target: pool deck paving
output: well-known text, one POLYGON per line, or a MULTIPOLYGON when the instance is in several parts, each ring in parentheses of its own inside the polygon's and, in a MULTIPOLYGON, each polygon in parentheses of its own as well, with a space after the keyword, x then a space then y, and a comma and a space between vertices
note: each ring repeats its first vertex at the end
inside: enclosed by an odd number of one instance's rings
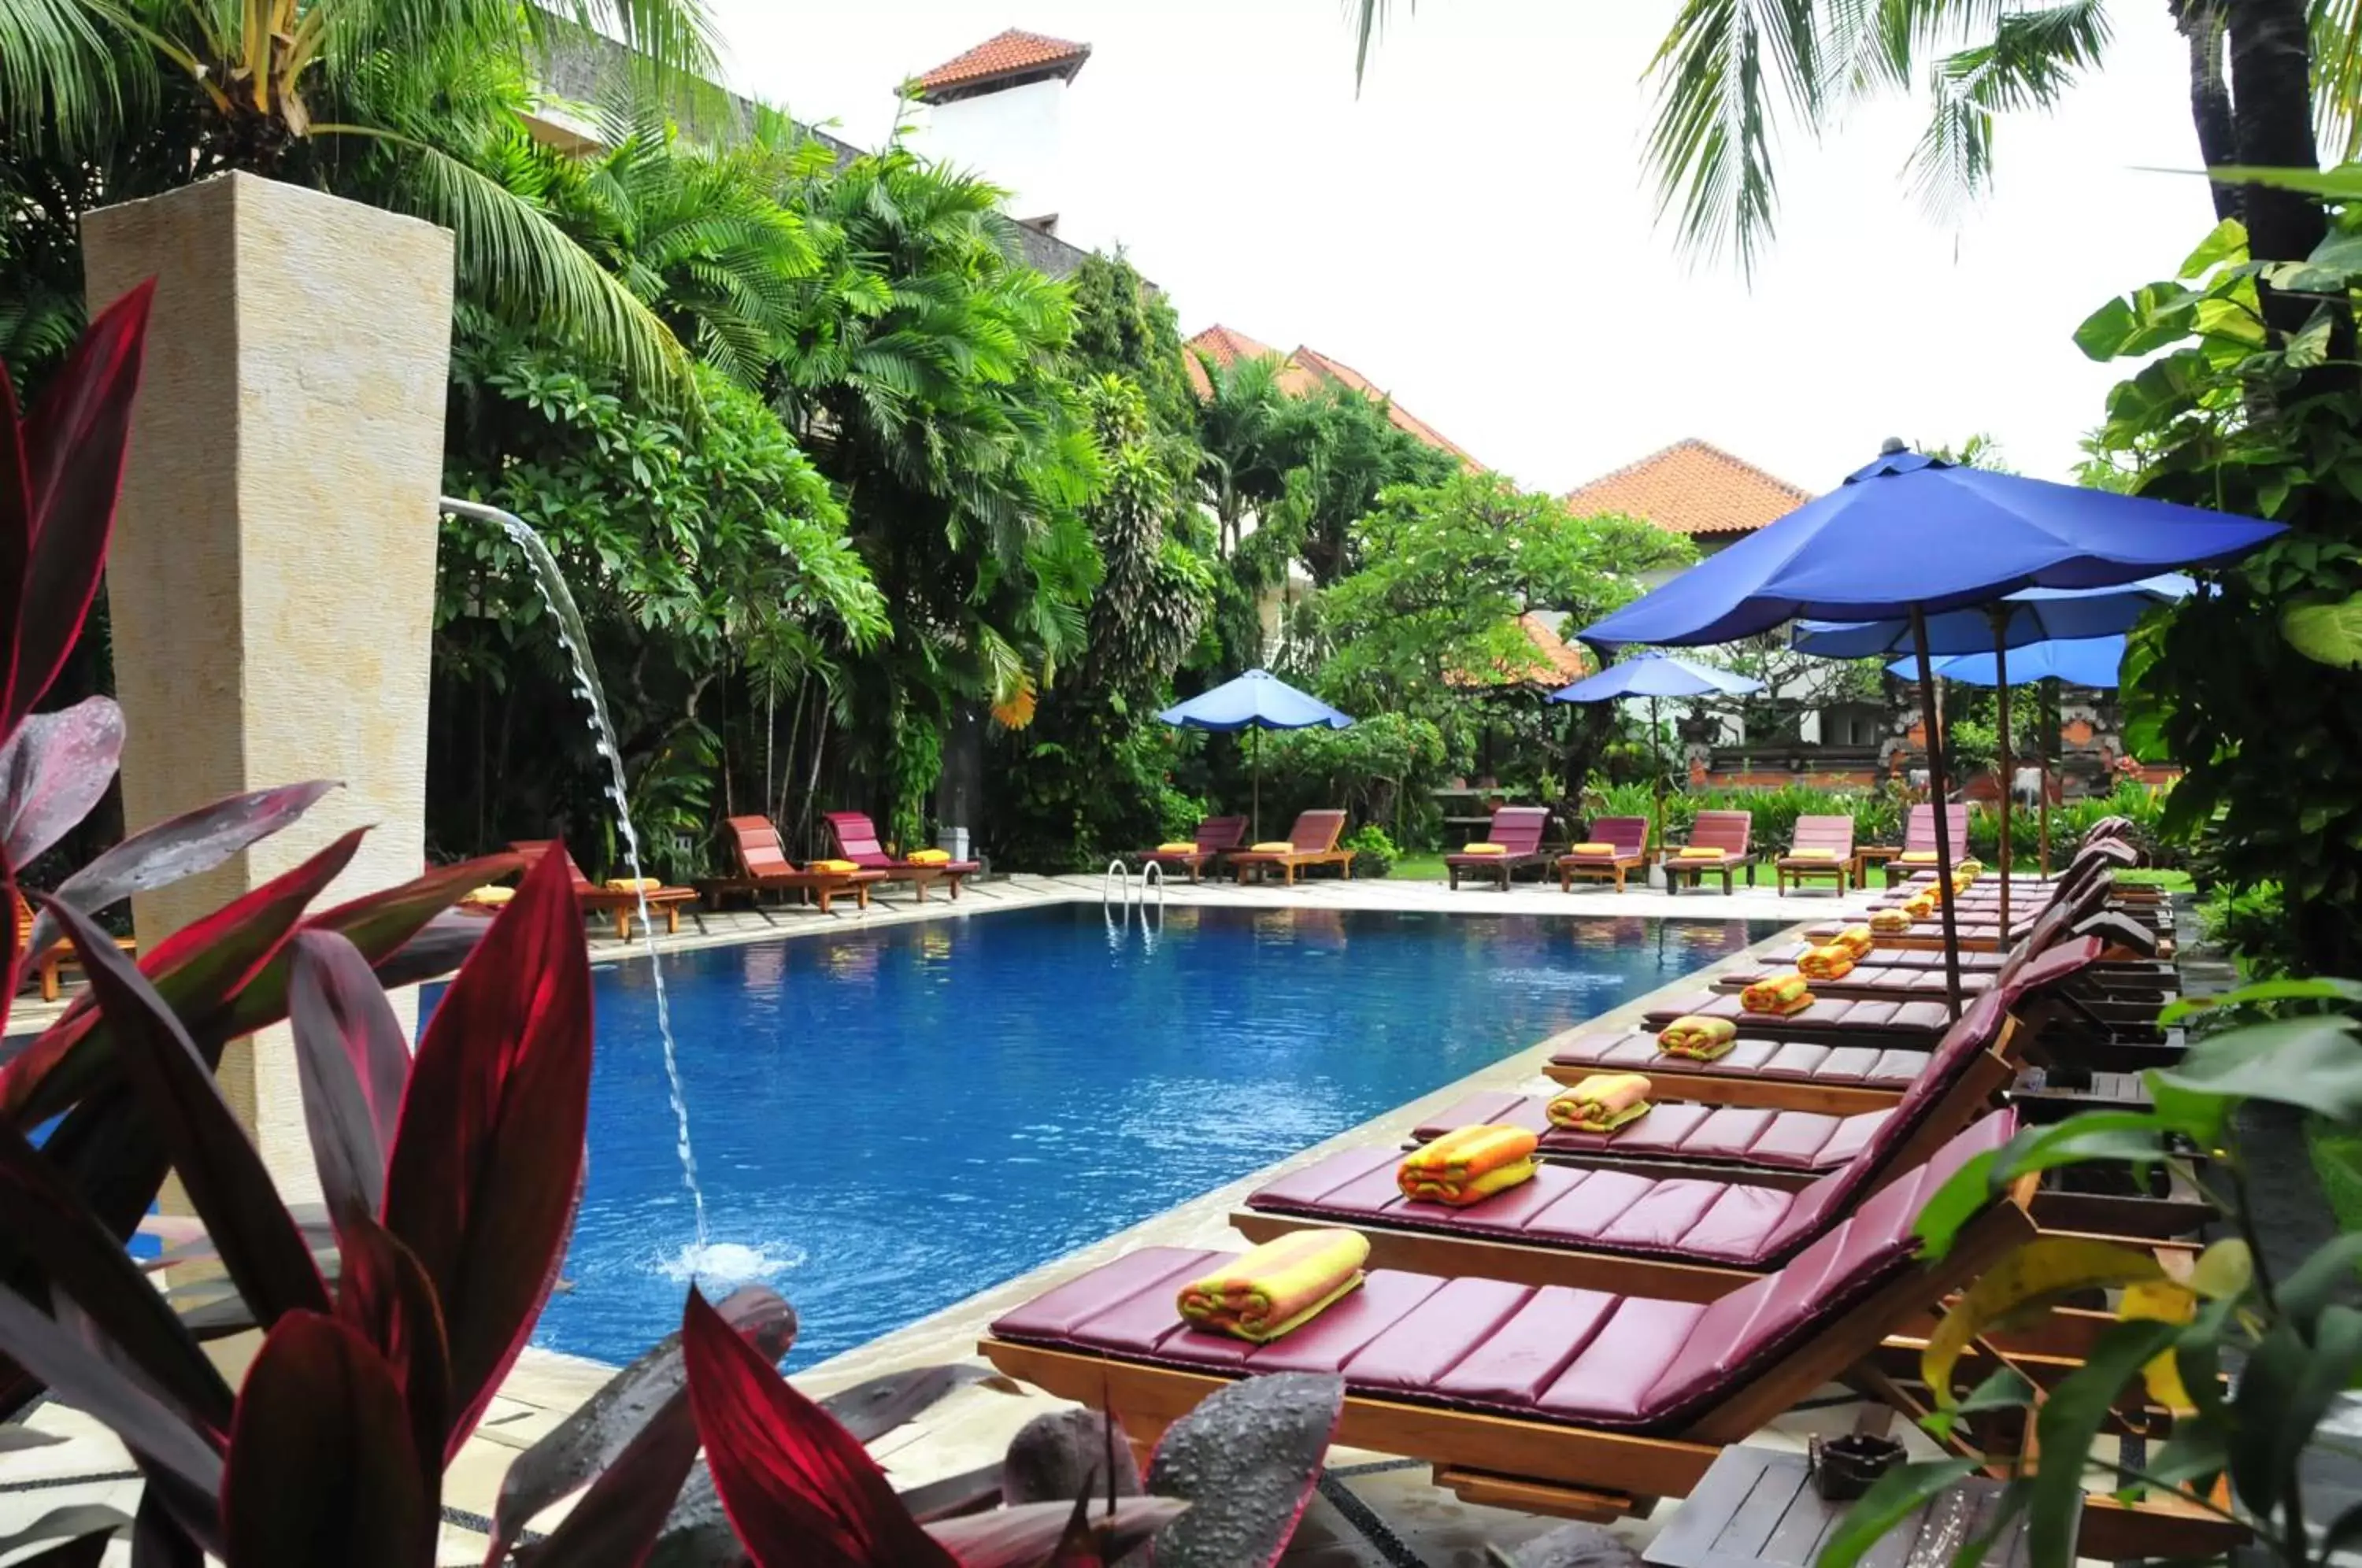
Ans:
MULTIPOLYGON (((976 1344, 988 1323, 1017 1303, 1142 1245, 1239 1246, 1226 1217, 1254 1187, 1352 1143, 1401 1141, 1425 1115, 1478 1089, 1548 1090, 1541 1069, 1563 1032, 1291 1157, 795 1375, 798 1386, 817 1397, 883 1373, 945 1362, 979 1362, 976 1344)), ((1449 1568, 1483 1563, 1487 1544, 1512 1550, 1559 1521, 1468 1504, 1429 1484, 1425 1464, 1340 1446, 1286 1561, 1292 1564, 1449 1568)), ((1554 882, 1498 891, 1419 881, 1319 878, 1286 887, 1175 881, 1163 890, 1165 903, 1215 907, 1301 907, 1590 917, 1805 921, 1832 905, 1832 894, 1776 896, 1768 889, 1678 895, 1639 889, 1560 893, 1554 882)), ((528 1349, 446 1476, 440 1563, 480 1562, 488 1543, 481 1529, 510 1462, 602 1386, 613 1369, 583 1358, 528 1349)), ((1100 875, 1019 876, 972 882, 959 900, 879 897, 866 912, 844 905, 826 916, 798 907, 687 913, 679 935, 658 937, 658 954, 846 929, 863 929, 1106 898, 1109 886, 1100 875)), ((47 1404, 28 1422, 61 1441, 0 1456, 0 1534, 23 1528, 51 1508, 89 1501, 130 1509, 138 1496, 136 1474, 114 1437, 80 1412, 47 1404)), ((1021 1426, 1063 1402, 997 1378, 964 1388, 871 1447, 898 1486, 909 1487, 996 1462, 1021 1426)), ((1754 1441, 1801 1449, 1808 1434, 1847 1430, 1855 1413, 1844 1397, 1778 1420, 1754 1441)), ((1654 997, 1745 962, 1760 944, 1577 1026, 1584 1030, 1635 1021, 1654 997)), ((1678 1505, 1669 1500, 1650 1518, 1622 1521, 1615 1529, 1639 1547, 1678 1505)), ((594 933, 593 962, 626 960, 649 949, 594 933)), ((60 1008, 22 1007, 11 1028, 38 1027, 60 1008)), ((127 1563, 127 1548, 117 1540, 105 1561, 127 1563)))

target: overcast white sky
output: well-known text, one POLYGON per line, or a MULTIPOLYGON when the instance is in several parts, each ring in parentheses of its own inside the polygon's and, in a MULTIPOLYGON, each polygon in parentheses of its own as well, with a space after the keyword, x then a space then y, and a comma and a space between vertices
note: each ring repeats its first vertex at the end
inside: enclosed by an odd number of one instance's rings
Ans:
POLYGON ((2195 166, 2180 45, 2161 6, 2120 6, 2110 70, 2078 89, 2064 113, 2002 126, 1997 192, 1954 230, 1925 218, 1897 174, 1922 121, 1915 98, 1865 110, 1827 143, 1786 142, 1779 237, 1750 291, 1729 264, 1690 263, 1658 226, 1639 155, 1650 99, 1640 76, 1675 7, 1672 0, 1428 0, 1396 20, 1358 102, 1339 0, 712 0, 734 84, 866 146, 882 139, 894 114, 893 85, 1011 26, 1093 45, 1065 110, 1068 190, 1060 231, 1083 245, 1121 244, 1174 300, 1186 333, 1219 321, 1285 349, 1304 342, 1356 367, 1482 459, 1531 486, 1562 491, 1683 436, 1699 436, 1816 491, 1872 457, 1882 436, 1936 444, 1989 432, 2022 470, 2064 478, 2115 373, 2082 359, 2069 334, 2105 297, 2169 272, 2213 223, 2202 182, 2140 171, 2195 166))

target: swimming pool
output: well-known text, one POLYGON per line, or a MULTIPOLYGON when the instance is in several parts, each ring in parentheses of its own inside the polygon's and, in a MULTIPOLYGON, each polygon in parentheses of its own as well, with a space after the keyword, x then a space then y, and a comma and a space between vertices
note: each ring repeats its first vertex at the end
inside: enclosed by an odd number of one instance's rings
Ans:
MULTIPOLYGON (((666 979, 713 1242, 758 1251, 803 1320, 791 1367, 847 1349, 1320 1141, 1774 932, 1773 923, 1175 907, 1146 932, 1137 919, 1112 933, 1098 905, 1076 903, 666 955, 666 979)), ((550 1300, 536 1342, 612 1361, 626 1361, 678 1324, 684 1283, 676 1264, 694 1231, 677 1160, 646 964, 601 966, 587 1192, 564 1274, 571 1286, 550 1300)))

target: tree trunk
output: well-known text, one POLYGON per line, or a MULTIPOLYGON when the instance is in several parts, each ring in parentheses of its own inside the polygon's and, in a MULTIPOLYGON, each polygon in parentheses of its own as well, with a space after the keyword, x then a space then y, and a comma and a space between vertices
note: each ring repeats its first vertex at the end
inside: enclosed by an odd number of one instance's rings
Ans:
MULTIPOLYGON (((2174 8, 2176 25, 2188 44, 2191 110, 2202 162, 2208 169, 2231 163, 2238 158, 2238 138, 2230 91, 2224 66, 2224 21, 2213 0, 2181 0, 2174 8)), ((2241 216, 2240 187, 2209 182, 2217 221, 2241 216)))
MULTIPOLYGON (((2252 166, 2312 170, 2319 168, 2312 116, 2308 19, 2304 0, 2238 0, 2226 14, 2237 163, 2252 166)), ((2258 260, 2294 260, 2307 257, 2326 233, 2325 219, 2316 198, 2296 192, 2249 185, 2239 192, 2253 255, 2258 260)), ((2291 332, 2301 328, 2313 303, 2265 292, 2264 313, 2274 326, 2291 332)))

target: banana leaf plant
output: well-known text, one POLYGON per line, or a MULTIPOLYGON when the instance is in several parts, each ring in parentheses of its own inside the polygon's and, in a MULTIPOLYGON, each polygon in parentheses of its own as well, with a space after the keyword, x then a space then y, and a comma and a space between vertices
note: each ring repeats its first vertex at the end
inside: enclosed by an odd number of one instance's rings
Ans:
POLYGON ((1969 1563, 2022 1518, 2032 1568, 2071 1568, 2086 1485, 2130 1502, 2168 1499, 2197 1518, 2251 1529, 2257 1547, 2288 1568, 2313 1568, 2362 1540, 2362 1505, 2326 1518, 2307 1515, 2304 1467, 2309 1455, 2353 1452, 2324 1429, 2334 1404, 2362 1383, 2362 1232, 2346 1231, 2277 1275, 2268 1260, 2259 1205, 2238 1110, 2254 1100, 2307 1112, 2316 1165, 2351 1165, 2354 1135, 2362 1132, 2362 981, 2290 978, 2167 1008, 2163 1024, 2207 1012, 2227 1025, 2200 1035, 2179 1065, 2147 1073, 2149 1109, 2090 1112, 2036 1128, 1971 1161, 1929 1201, 1917 1225, 1924 1248, 1939 1255, 1988 1198, 2024 1177, 2072 1166, 2130 1165, 2137 1175, 2169 1169, 2217 1209, 2219 1238, 2187 1260, 2092 1237, 2041 1237, 2027 1242, 1960 1295, 1929 1339, 1920 1369, 1933 1403, 1921 1423, 1954 1457, 1900 1467, 1883 1476, 1824 1546, 1819 1568, 1852 1568, 1880 1538, 1961 1477, 1982 1473, 2007 1482, 1987 1529, 1962 1549, 1969 1563), (2045 1389, 2006 1362, 1972 1389, 1957 1386, 1958 1367, 1990 1329, 2101 1292, 2114 1301, 2116 1320, 2096 1337, 2079 1369, 2045 1389), (2041 1461, 1991 1464, 1973 1434, 1994 1425, 2032 1438, 2008 1445, 2041 1461), (2125 1434, 2162 1441, 2133 1460, 2108 1440, 2125 1434))
MULTIPOLYGON (((92 919, 109 903, 207 868, 297 819, 329 786, 317 782, 240 797, 138 833, 46 894, 24 942, 11 922, 0 1021, 28 955, 62 937, 88 976, 89 990, 0 1068, 0 1415, 45 1392, 99 1419, 123 1441, 146 1483, 130 1532, 138 1568, 219 1558, 238 1568, 303 1562, 425 1568, 436 1560, 443 1476, 524 1346, 557 1276, 579 1200, 593 1042, 582 922, 562 860, 544 857, 492 922, 443 918, 464 889, 516 867, 510 856, 465 864, 316 912, 311 907, 359 845, 353 834, 130 959, 92 919), (226 1042, 288 1021, 325 1210, 308 1226, 286 1207, 213 1077, 226 1042), (171 1261, 211 1260, 224 1275, 209 1313, 181 1315, 124 1246, 169 1171, 178 1176, 204 1231, 171 1261), (384 991, 459 968, 413 1055, 384 991), (260 1347, 236 1389, 202 1349, 203 1333, 259 1328, 260 1347)), ((1081 1478, 1071 1499, 1040 1496, 1010 1475, 966 1474, 898 1495, 861 1445, 982 1374, 939 1367, 871 1382, 816 1406, 776 1374, 796 1320, 778 1296, 751 1287, 713 1307, 692 1288, 681 1329, 516 1463, 504 1485, 488 1561, 888 1565, 1108 1564, 1146 1541, 1166 1568, 1272 1563, 1291 1537, 1343 1405, 1338 1378, 1263 1377, 1216 1395, 1167 1432, 1146 1495, 1103 1419, 1104 1459, 1051 1466, 1081 1478), (525 1524, 569 1496, 574 1506, 545 1539, 529 1540, 525 1524)), ((104 313, 29 419, 0 374, 0 599, 8 659, 0 673, 0 881, 65 833, 99 799, 120 760, 122 717, 105 699, 34 714, 79 632, 102 571, 136 390, 149 290, 104 313)), ((124 1521, 105 1509, 53 1509, 6 1547, 59 1541, 25 1562, 94 1564, 124 1521)))

